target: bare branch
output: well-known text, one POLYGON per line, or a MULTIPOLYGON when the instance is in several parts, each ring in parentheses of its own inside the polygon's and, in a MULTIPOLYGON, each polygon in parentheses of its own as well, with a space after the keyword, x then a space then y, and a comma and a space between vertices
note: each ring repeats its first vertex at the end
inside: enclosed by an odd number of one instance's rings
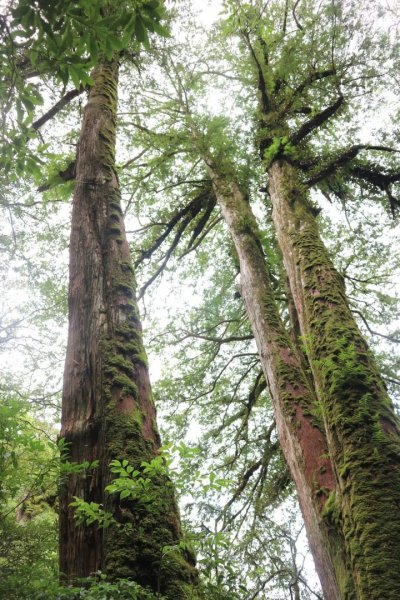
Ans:
POLYGON ((68 92, 47 112, 34 122, 32 124, 32 129, 36 131, 41 128, 44 124, 50 120, 57 114, 74 99, 85 91, 86 87, 81 86, 79 89, 75 89, 68 92))

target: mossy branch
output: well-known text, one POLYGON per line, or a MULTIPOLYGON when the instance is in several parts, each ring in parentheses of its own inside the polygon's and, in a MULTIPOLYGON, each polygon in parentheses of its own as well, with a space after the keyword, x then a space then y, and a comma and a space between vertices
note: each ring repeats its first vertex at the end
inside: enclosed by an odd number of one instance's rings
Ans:
POLYGON ((326 122, 340 109, 344 102, 344 97, 340 95, 335 102, 322 111, 318 113, 312 118, 301 126, 298 131, 291 136, 289 140, 291 144, 296 145, 313 131, 322 125, 326 122))
MULTIPOLYGON (((324 165, 318 172, 313 175, 305 182, 308 186, 312 186, 336 173, 337 170, 349 163, 363 150, 368 150, 392 153, 400 153, 400 150, 393 148, 379 145, 357 144, 336 154, 336 156, 332 157, 325 161, 324 165)), ((299 165, 302 170, 306 171, 312 168, 316 163, 316 159, 315 161, 299 165)))
POLYGON ((191 223, 208 203, 207 201, 211 189, 203 187, 202 191, 198 194, 185 206, 181 209, 175 212, 170 219, 165 225, 164 230, 157 238, 149 248, 141 251, 141 255, 135 262, 135 268, 139 266, 143 261, 150 258, 168 237, 178 223, 181 221, 183 227, 179 228, 182 235, 187 226, 191 223))
POLYGON ((289 112, 295 101, 302 93, 314 83, 323 79, 336 75, 335 69, 327 69, 320 71, 312 71, 294 90, 291 95, 289 102, 284 106, 283 110, 279 113, 281 116, 286 114, 289 112))

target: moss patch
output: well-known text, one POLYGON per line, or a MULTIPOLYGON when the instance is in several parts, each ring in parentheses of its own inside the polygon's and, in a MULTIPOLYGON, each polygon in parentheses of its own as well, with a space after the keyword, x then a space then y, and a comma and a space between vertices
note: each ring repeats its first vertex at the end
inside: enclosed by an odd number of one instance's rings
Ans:
POLYGON ((395 599, 400 597, 400 571, 393 557, 400 556, 400 513, 398 509, 400 496, 400 428, 373 356, 360 333, 347 303, 343 279, 336 270, 319 236, 318 228, 308 197, 293 168, 281 163, 280 186, 276 193, 274 203, 279 201, 280 221, 285 214, 285 230, 281 229, 280 233, 291 253, 286 255, 286 260, 293 260, 292 271, 297 272, 302 288, 293 280, 293 294, 300 295, 304 310, 302 326, 308 358, 311 365, 330 445, 330 451, 339 479, 339 495, 335 501, 340 508, 340 521, 351 566, 357 599, 367 600, 395 599))

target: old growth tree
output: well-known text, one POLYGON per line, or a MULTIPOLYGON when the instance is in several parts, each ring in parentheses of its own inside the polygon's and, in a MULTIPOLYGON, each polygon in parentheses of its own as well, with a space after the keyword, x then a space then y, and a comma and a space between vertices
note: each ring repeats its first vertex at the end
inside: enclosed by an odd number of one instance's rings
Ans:
MULTIPOLYGON (((152 2, 126 2, 116 10, 111 3, 72 2, 38 3, 20 2, 3 21, 9 47, 6 92, 11 103, 15 89, 20 92, 16 109, 20 131, 16 134, 11 127, 4 135, 9 136, 10 157, 4 157, 8 169, 23 151, 24 137, 29 138, 88 86, 88 97, 78 141, 76 159, 57 179, 74 179, 74 193, 71 225, 69 295, 69 328, 63 390, 61 439, 70 464, 78 465, 61 479, 59 502, 61 576, 71 582, 101 570, 113 579, 130 578, 144 587, 172 599, 194 597, 197 577, 192 554, 188 549, 177 547, 183 536, 172 483, 162 469, 150 474, 140 495, 133 478, 159 454, 160 442, 135 296, 135 278, 125 233, 115 158, 119 64, 125 55, 138 55, 141 41, 149 48, 148 31, 165 32, 159 22, 164 16, 162 3, 152 2), (27 87, 24 80, 31 77, 65 84, 71 79, 77 89, 69 92, 44 115, 32 123, 32 108, 42 102, 40 83, 27 87), (112 480, 111 461, 129 465, 133 488, 114 496, 105 489, 112 480), (86 518, 80 523, 74 518, 75 506, 111 515, 107 528, 86 518), (27 38, 23 45, 17 41, 22 37, 27 38)), ((33 172, 39 171, 34 156, 28 156, 31 166, 33 172)), ((39 187, 45 191, 54 181, 39 187)))
MULTIPOLYGON (((171 111, 172 130, 147 131, 148 138, 168 147, 168 136, 187 156, 194 155, 194 168, 202 161, 205 168, 197 178, 197 186, 211 178, 213 193, 204 189, 202 218, 191 203, 174 214, 163 232, 142 255, 142 259, 152 256, 175 227, 176 234, 165 256, 165 263, 177 248, 192 216, 194 224, 189 249, 215 226, 213 211, 216 200, 233 238, 240 265, 243 295, 273 402, 281 444, 295 482, 315 561, 326 598, 367 598, 396 597, 399 592, 398 570, 399 425, 375 360, 357 326, 346 296, 343 276, 336 270, 319 236, 316 219, 319 210, 309 196, 309 188, 319 189, 327 196, 337 196, 343 204, 348 196, 365 193, 384 203, 395 219, 398 206, 395 187, 400 178, 397 159, 396 132, 377 132, 364 142, 366 134, 356 128, 356 106, 362 96, 372 103, 381 101, 398 64, 397 45, 378 24, 375 28, 353 3, 275 3, 233 4, 225 31, 241 39, 238 57, 243 71, 243 52, 247 51, 249 58, 246 82, 254 81, 259 101, 255 133, 263 166, 268 176, 268 188, 274 226, 288 283, 286 306, 291 322, 291 336, 279 319, 262 247, 262 239, 247 204, 249 182, 235 174, 221 126, 207 124, 204 115, 193 115, 202 81, 209 73, 224 75, 225 66, 213 66, 210 56, 202 57, 197 68, 190 56, 185 64, 179 64, 179 54, 167 61, 165 47, 161 53, 171 87, 161 111, 171 111), (175 108, 171 108, 171 95, 176 98, 175 108), (382 63, 389 68, 382 74, 382 63)), ((158 268, 149 283, 161 272, 158 268)), ((182 177, 181 186, 190 183, 182 177)))
MULTIPOLYGON (((371 310, 362 308, 366 275, 352 268, 354 257, 338 250, 334 266, 318 235, 318 195, 309 198, 310 188, 338 200, 357 225, 352 241, 365 253, 362 238, 369 216, 357 213, 356 202, 372 211, 390 227, 383 211, 396 213, 398 170, 396 132, 359 132, 356 109, 361 97, 373 107, 396 65, 396 45, 352 2, 227 3, 222 32, 197 49, 195 35, 185 23, 187 44, 158 40, 155 55, 137 55, 127 38, 147 36, 128 12, 107 16, 87 2, 72 3, 73 20, 57 19, 58 35, 49 34, 50 4, 21 3, 19 18, 33 53, 27 61, 18 46, 10 48, 10 89, 18 90, 18 132, 10 126, 6 160, 35 175, 41 188, 50 188, 74 175, 75 189, 71 242, 70 328, 64 392, 63 430, 74 463, 100 461, 100 468, 71 475, 62 493, 61 528, 61 570, 71 578, 103 567, 112 577, 129 576, 172 597, 189 593, 187 585, 195 575, 188 555, 178 554, 163 564, 162 547, 180 541, 179 519, 171 487, 165 495, 163 475, 152 480, 154 494, 148 503, 104 494, 110 459, 127 459, 135 466, 154 457, 159 444, 134 293, 134 278, 122 219, 119 178, 127 192, 127 211, 133 208, 139 218, 151 217, 134 239, 138 266, 153 258, 139 295, 149 291, 171 262, 182 276, 189 270, 188 287, 198 278, 197 295, 204 296, 204 304, 173 320, 164 330, 171 347, 180 341, 187 346, 171 370, 178 380, 163 381, 159 395, 177 399, 175 421, 181 436, 190 414, 203 424, 203 461, 234 482, 223 510, 211 489, 209 499, 197 498, 204 535, 211 518, 228 545, 209 548, 210 583, 206 597, 220 597, 223 588, 230 598, 273 597, 273 582, 292 597, 311 594, 296 559, 296 547, 287 531, 270 519, 271 510, 291 493, 275 430, 295 484, 311 547, 326 598, 398 598, 398 426, 376 364, 356 326, 350 308, 370 327, 371 310), (81 127, 77 155, 44 177, 46 149, 36 151, 35 134, 74 98, 91 85, 81 127), (40 98, 40 84, 30 78, 33 60, 37 76, 71 78, 75 86, 41 118, 33 120, 33 111, 40 98), (104 506, 126 528, 102 530, 73 523, 72 496, 104 506), (124 63, 124 96, 119 125, 120 139, 128 139, 129 158, 118 172, 114 163, 119 62, 124 63), (240 97, 241 107, 230 119, 215 118, 208 109, 207 92, 240 97), (238 268, 247 317, 232 285, 238 268), (94 23, 95 36, 84 32, 87 23, 94 23), (74 39, 80 38, 81 51, 74 52, 74 39), (389 73, 380 72, 386 56, 389 73), (209 261, 209 254, 218 253, 218 261, 209 261), (140 62, 140 73, 129 61, 140 62)), ((382 268, 373 251, 369 259, 382 268)))
MULTIPOLYGON (((273 219, 295 309, 294 316, 299 325, 302 342, 298 344, 300 352, 304 351, 311 370, 312 380, 318 402, 310 405, 300 399, 302 406, 321 419, 321 429, 325 433, 334 478, 322 493, 323 517, 333 529, 340 522, 342 539, 333 538, 331 556, 337 582, 336 597, 362 598, 397 597, 400 584, 397 560, 400 524, 397 506, 400 490, 399 454, 400 450, 400 425, 373 357, 349 309, 343 278, 335 268, 319 236, 316 213, 307 190, 313 186, 333 185, 342 178, 371 192, 382 191, 394 215, 400 204, 390 187, 400 180, 398 165, 385 164, 385 154, 395 154, 397 149, 374 140, 345 145, 346 135, 337 146, 329 133, 331 122, 338 126, 343 115, 354 107, 354 96, 379 94, 378 86, 363 83, 374 76, 379 80, 381 74, 372 62, 378 60, 371 41, 369 48, 369 70, 367 75, 362 56, 371 24, 363 24, 358 16, 359 6, 339 3, 313 12, 301 10, 293 14, 293 43, 298 52, 313 53, 312 61, 305 65, 301 74, 282 71, 280 59, 274 64, 271 54, 276 52, 277 36, 249 27, 244 33, 257 70, 260 99, 260 152, 266 163, 273 219), (318 146, 318 132, 325 126, 326 147, 321 150, 318 146), (314 22, 318 16, 318 30, 330 33, 325 41, 323 34, 316 42, 314 22), (340 39, 347 29, 356 33, 350 41, 340 39), (350 44, 357 43, 357 50, 352 55, 350 44), (307 116, 296 121, 298 110, 307 116), (353 89, 359 79, 362 83, 353 89), (347 573, 342 572, 345 562, 347 573)), ((285 15, 280 29, 284 35, 290 23, 285 15)), ((389 54, 386 58, 390 70, 396 57, 389 54)), ((289 61, 294 52, 289 49, 287 53, 289 61)), ((285 56, 285 44, 280 53, 285 56)))

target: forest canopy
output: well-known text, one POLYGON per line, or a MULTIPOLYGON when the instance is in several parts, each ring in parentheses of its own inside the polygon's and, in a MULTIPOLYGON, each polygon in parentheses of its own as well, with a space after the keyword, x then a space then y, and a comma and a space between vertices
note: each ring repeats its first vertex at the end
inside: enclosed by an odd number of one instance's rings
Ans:
POLYGON ((0 287, 0 596, 6 600, 88 598, 251 600, 397 600, 400 596, 400 424, 398 414, 400 375, 399 252, 400 171, 398 3, 375 0, 272 0, 189 2, 178 0, 12 0, 0 2, 1 107, 0 206, 0 287))

